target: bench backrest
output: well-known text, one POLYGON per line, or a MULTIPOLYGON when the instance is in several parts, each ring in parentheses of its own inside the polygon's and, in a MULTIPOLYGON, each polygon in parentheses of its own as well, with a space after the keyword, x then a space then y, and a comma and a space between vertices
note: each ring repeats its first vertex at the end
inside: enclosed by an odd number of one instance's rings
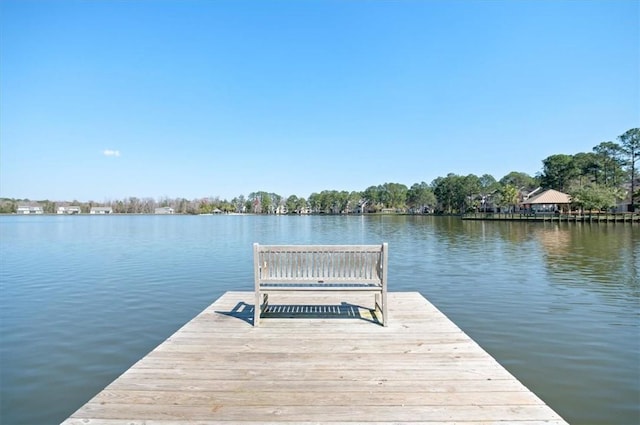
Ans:
POLYGON ((378 245, 262 245, 254 243, 254 265, 256 286, 265 283, 303 284, 308 283, 329 283, 334 284, 345 283, 358 283, 377 284, 381 286, 386 286, 388 248, 386 243, 378 245))

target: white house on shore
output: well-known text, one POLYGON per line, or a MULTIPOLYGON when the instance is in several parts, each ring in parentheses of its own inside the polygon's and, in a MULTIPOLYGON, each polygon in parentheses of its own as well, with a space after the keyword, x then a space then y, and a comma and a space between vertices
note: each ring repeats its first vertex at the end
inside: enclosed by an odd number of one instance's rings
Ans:
POLYGON ((175 212, 173 208, 167 206, 163 207, 155 208, 155 214, 174 214, 175 212))
POLYGON ((92 207, 90 211, 90 214, 111 214, 113 213, 113 209, 110 207, 92 207))
POLYGON ((57 214, 70 214, 68 215, 76 214, 80 214, 82 209, 78 206, 61 206, 57 208, 57 214))
POLYGON ((44 212, 42 207, 40 206, 18 206, 17 209, 16 213, 19 214, 43 214, 44 212))

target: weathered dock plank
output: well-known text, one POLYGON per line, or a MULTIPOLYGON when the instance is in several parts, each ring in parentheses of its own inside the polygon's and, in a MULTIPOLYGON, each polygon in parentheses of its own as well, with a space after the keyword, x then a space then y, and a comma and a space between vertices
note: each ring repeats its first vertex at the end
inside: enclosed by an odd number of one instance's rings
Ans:
POLYGON ((389 327, 380 326, 374 313, 367 308, 371 303, 368 297, 351 294, 310 295, 286 294, 272 296, 273 309, 257 329, 252 326, 253 292, 228 292, 113 382, 65 421, 64 425, 109 425, 122 424, 159 425, 195 423, 202 425, 225 424, 349 424, 358 423, 383 425, 405 423, 453 424, 463 422, 468 425, 507 423, 524 425, 547 424, 567 424, 561 417, 525 387, 470 338, 418 293, 389 293, 389 327))

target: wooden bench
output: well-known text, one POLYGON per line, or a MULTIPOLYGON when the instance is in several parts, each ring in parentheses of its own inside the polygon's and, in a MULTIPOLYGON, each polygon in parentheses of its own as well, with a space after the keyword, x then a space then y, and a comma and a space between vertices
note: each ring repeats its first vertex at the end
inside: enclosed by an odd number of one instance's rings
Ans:
POLYGON ((375 292, 374 309, 381 312, 383 326, 387 326, 387 282, 388 244, 374 245, 261 245, 255 242, 254 248, 255 301, 254 316, 254 326, 259 326, 261 313, 267 309, 269 293, 288 291, 362 291, 375 292))

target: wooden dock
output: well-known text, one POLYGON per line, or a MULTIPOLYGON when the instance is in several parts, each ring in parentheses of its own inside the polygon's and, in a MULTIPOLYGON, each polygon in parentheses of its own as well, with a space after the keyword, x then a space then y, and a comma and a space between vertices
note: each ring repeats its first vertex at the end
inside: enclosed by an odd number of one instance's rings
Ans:
POLYGON ((402 424, 556 424, 567 424, 562 418, 523 385, 421 295, 414 292, 389 292, 389 326, 383 327, 369 308, 374 298, 355 294, 276 294, 271 297, 271 311, 265 314, 259 329, 252 326, 253 292, 228 292, 128 370, 65 421, 63 425, 95 425, 244 424, 402 424))
POLYGON ((593 213, 581 214, 575 213, 569 214, 539 213, 535 214, 531 213, 485 213, 478 212, 474 213, 468 213, 461 216, 462 220, 495 221, 545 222, 566 223, 619 223, 640 224, 640 214, 636 213, 593 213))

